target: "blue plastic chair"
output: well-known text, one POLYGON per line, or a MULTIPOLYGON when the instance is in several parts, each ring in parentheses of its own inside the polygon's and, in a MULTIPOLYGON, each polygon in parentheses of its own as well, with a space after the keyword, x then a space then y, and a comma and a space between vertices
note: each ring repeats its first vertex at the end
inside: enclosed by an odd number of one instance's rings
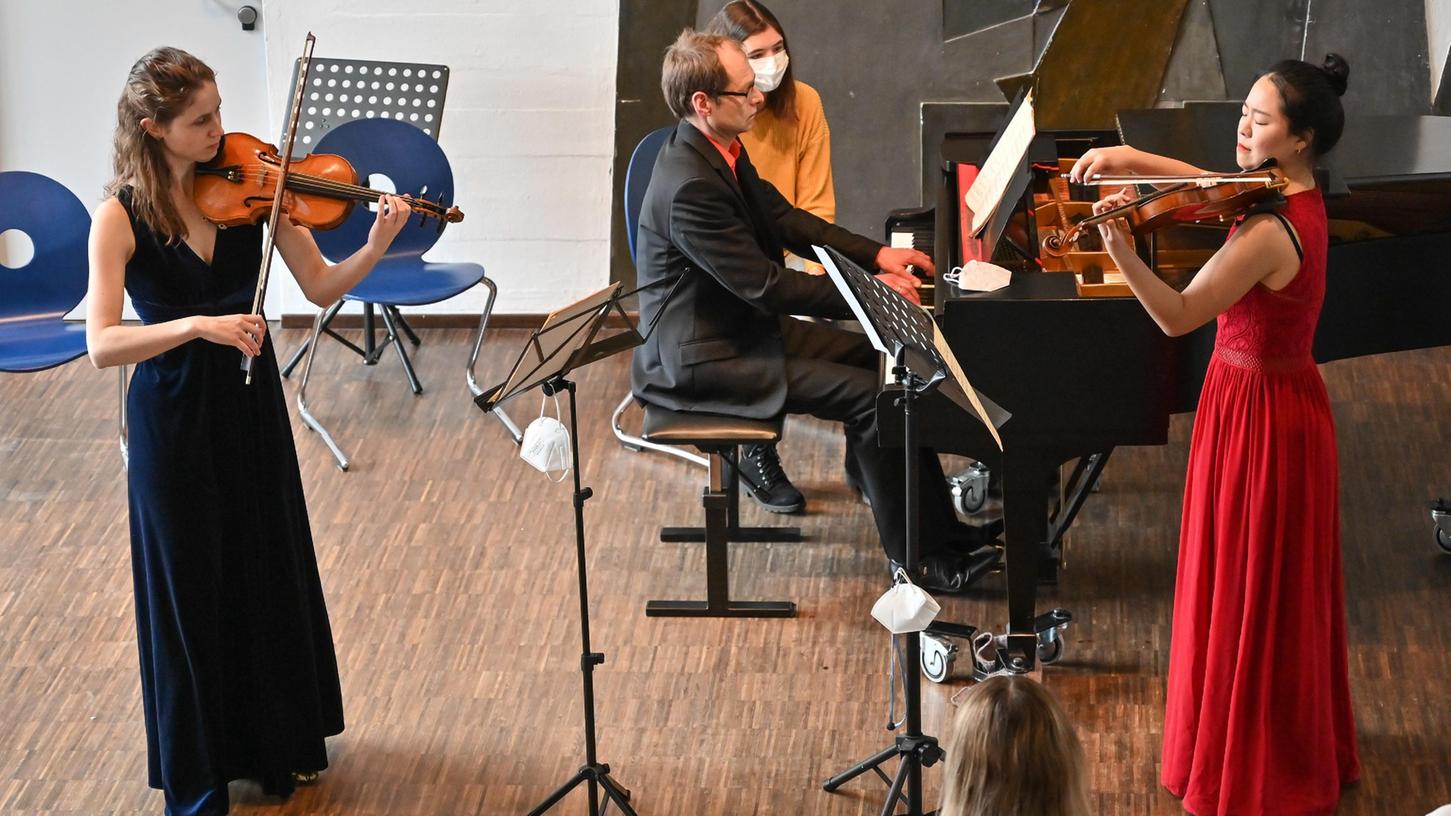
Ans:
POLYGON ((624 188, 624 211, 628 241, 632 262, 635 262, 639 217, 645 193, 652 175, 654 164, 661 149, 675 129, 675 126, 667 126, 648 133, 636 147, 627 166, 624 188))
POLYGON ((64 315, 73 310, 86 294, 88 274, 87 243, 91 218, 81 201, 64 185, 43 175, 22 171, 0 172, 0 234, 14 229, 28 236, 35 250, 30 262, 18 268, 0 267, 0 371, 15 372, 40 371, 70 362, 86 353, 85 324, 63 320, 64 315))
MULTIPOLYGON (((320 434, 343 470, 348 470, 348 459, 327 431, 307 409, 306 389, 319 336, 324 330, 372 363, 388 344, 396 350, 415 395, 423 391, 399 334, 402 330, 416 346, 418 341, 401 317, 397 307, 429 304, 453 297, 481 282, 489 290, 467 367, 467 384, 475 396, 483 391, 475 382, 474 369, 498 289, 480 264, 428 262, 422 257, 441 236, 441 223, 418 215, 403 229, 371 274, 335 303, 318 313, 308 345, 308 358, 298 396, 299 413, 305 424, 320 434), (327 326, 347 301, 378 304, 388 333, 380 346, 370 354, 336 335, 327 326)), ((379 118, 350 121, 330 131, 315 147, 316 152, 342 155, 352 164, 361 182, 376 173, 390 178, 399 194, 409 193, 448 205, 453 201, 453 176, 448 160, 437 143, 420 129, 401 121, 379 118)), ((333 263, 349 256, 363 246, 376 215, 369 207, 358 206, 338 228, 313 234, 322 253, 333 263)), ((494 411, 517 442, 521 435, 516 425, 502 412, 494 411)))
MULTIPOLYGON (((640 212, 658 154, 676 128, 672 125, 649 132, 636 146, 627 165, 623 192, 625 225, 632 262, 636 261, 637 237, 640 212)), ((682 448, 651 442, 627 432, 622 426, 622 417, 634 401, 633 395, 627 392, 612 414, 611 421, 612 430, 623 446, 632 451, 647 449, 667 454, 708 468, 709 462, 707 458, 682 448)))

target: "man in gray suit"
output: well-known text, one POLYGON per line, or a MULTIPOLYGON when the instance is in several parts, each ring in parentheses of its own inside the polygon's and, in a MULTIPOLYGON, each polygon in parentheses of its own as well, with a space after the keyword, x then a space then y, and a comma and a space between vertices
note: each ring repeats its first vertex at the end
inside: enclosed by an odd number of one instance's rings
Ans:
MULTIPOLYGON (((685 30, 665 54, 661 89, 680 122, 658 156, 640 213, 636 259, 640 285, 668 281, 640 294, 641 323, 658 322, 647 343, 635 350, 631 384, 637 399, 668 409, 765 419, 787 414, 806 414, 843 423, 847 439, 847 469, 871 504, 884 549, 895 565, 904 561, 906 507, 902 454, 878 447, 875 399, 880 387, 876 353, 861 335, 789 318, 788 314, 850 318, 849 308, 829 278, 801 273, 783 266, 783 247, 809 258, 812 244, 831 246, 864 267, 883 270, 878 278, 915 302, 917 282, 907 265, 932 271, 932 260, 918 250, 889 248, 794 208, 756 173, 737 135, 749 129, 764 101, 739 42, 685 30), (675 289, 662 315, 660 303, 675 289)), ((954 516, 943 473, 934 451, 920 455, 922 569, 912 578, 933 591, 961 590, 996 563, 1000 552, 954 516)))

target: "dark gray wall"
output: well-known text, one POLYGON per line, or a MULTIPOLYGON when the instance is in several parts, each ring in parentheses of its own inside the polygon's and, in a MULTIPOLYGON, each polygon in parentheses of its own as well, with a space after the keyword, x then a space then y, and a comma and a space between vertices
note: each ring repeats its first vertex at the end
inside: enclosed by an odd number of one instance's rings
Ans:
MULTIPOLYGON (((790 38, 796 75, 821 91, 831 129, 839 221, 850 229, 879 238, 888 210, 922 205, 923 180, 937 160, 931 154, 923 165, 923 138, 954 124, 993 121, 1003 100, 993 78, 1029 72, 1062 10, 1016 18, 958 36, 947 35, 1003 19, 1032 4, 1009 0, 767 0, 790 38)), ((1345 55, 1353 68, 1346 109, 1356 113, 1428 113, 1430 90, 1424 0, 1189 0, 1165 74, 1161 106, 1187 99, 1240 98, 1260 70, 1280 58, 1306 56, 1317 63, 1329 49, 1345 55)), ((618 210, 625 162, 640 136, 669 119, 657 88, 661 53, 683 24, 704 24, 724 0, 622 0, 616 175, 616 278, 633 281, 618 210)))
POLYGON ((664 51, 683 28, 693 25, 698 0, 620 0, 620 34, 618 54, 612 201, 611 279, 625 282, 627 288, 633 288, 635 275, 624 224, 622 201, 626 167, 634 148, 645 135, 672 120, 660 90, 660 75, 664 51))

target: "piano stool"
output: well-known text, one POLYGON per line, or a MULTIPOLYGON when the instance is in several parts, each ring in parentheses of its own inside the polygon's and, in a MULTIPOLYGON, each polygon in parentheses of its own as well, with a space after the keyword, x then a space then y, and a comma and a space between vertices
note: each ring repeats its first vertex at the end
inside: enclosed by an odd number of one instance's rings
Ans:
POLYGON ((793 601, 740 601, 729 598, 728 542, 794 542, 802 540, 799 527, 742 527, 739 523, 739 500, 738 451, 739 445, 776 442, 780 439, 783 419, 759 420, 713 414, 674 411, 647 404, 641 438, 652 443, 693 446, 706 455, 708 462, 708 483, 702 491, 705 527, 664 527, 661 531, 661 542, 704 542, 706 546, 706 571, 707 597, 706 601, 648 600, 645 615, 652 617, 794 617, 796 609, 793 601))

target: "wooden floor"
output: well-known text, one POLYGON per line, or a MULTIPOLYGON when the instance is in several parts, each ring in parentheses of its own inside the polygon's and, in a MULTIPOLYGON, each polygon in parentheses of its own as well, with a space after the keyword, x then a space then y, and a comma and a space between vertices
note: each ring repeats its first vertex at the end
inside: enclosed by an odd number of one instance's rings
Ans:
MULTIPOLYGON (((583 758, 574 552, 569 492, 519 461, 500 424, 473 408, 463 384, 464 331, 427 331, 416 359, 428 392, 411 396, 393 357, 367 369, 330 344, 314 372, 313 404, 355 459, 351 473, 339 473, 318 438, 298 425, 296 434, 340 665, 349 728, 329 743, 333 769, 284 804, 267 798, 252 783, 233 783, 234 812, 246 814, 523 814, 575 771, 583 758)), ((876 814, 886 791, 875 778, 861 778, 832 795, 820 788, 823 779, 886 745, 886 635, 867 613, 883 586, 884 566, 868 514, 840 485, 841 436, 826 424, 793 420, 782 448, 788 470, 808 497, 805 544, 733 546, 734 594, 745 599, 794 599, 802 614, 790 621, 647 620, 646 599, 703 596, 703 556, 699 546, 658 543, 656 527, 697 519, 699 473, 674 459, 623 451, 608 433, 608 414, 623 393, 627 367, 620 357, 580 374, 584 476, 596 495, 587 505, 594 646, 608 657, 597 673, 600 750, 645 816, 696 814, 876 814)), ((114 433, 116 376, 80 361, 50 372, 0 378, 0 812, 34 814, 160 813, 163 800, 147 788, 131 593, 125 486, 114 433)), ((1423 814, 1451 800, 1451 557, 1436 553, 1424 502, 1451 491, 1451 348, 1339 363, 1324 368, 1339 430, 1351 669, 1365 780, 1344 795, 1342 814, 1423 814)), ((1173 814, 1178 803, 1156 785, 1179 506, 1190 417, 1179 417, 1169 446, 1120 450, 1075 529, 1063 582, 1040 602, 1072 609, 1066 657, 1043 677, 1076 721, 1092 767, 1092 788, 1101 814, 1173 814)), ((970 597, 946 600, 946 617, 1000 627, 1005 617, 999 577, 970 597)), ((957 686, 924 684, 928 732, 942 735, 957 686)), ((490 337, 484 380, 496 379, 521 332, 490 337)), ((585 813, 578 793, 554 813, 585 813)), ((512 410, 525 419, 538 408, 532 397, 512 410)), ((941 768, 926 772, 934 802, 941 768)), ((747 522, 777 522, 748 506, 747 522)), ((279 346, 292 348, 300 332, 287 331, 279 346)))

